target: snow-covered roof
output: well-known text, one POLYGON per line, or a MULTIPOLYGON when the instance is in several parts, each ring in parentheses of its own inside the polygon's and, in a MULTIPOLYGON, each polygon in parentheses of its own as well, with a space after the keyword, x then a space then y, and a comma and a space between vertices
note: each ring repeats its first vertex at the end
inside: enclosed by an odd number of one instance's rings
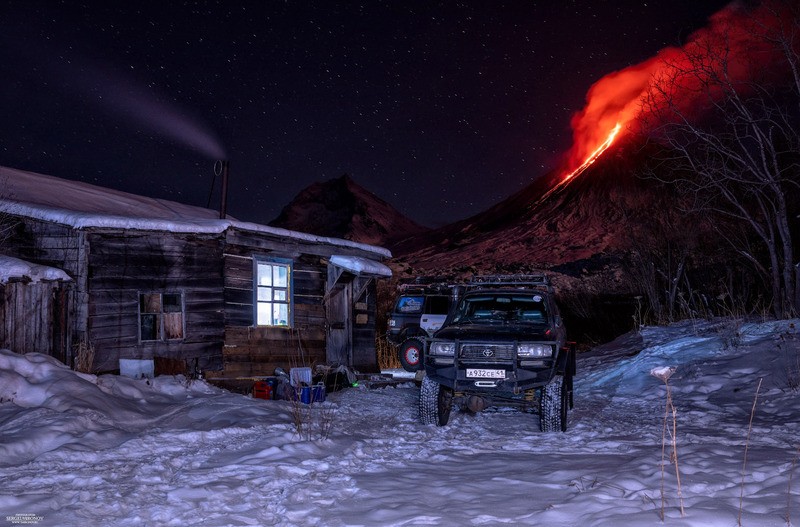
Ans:
POLYGON ((392 273, 391 269, 385 265, 376 261, 358 257, 338 255, 334 255, 330 257, 330 263, 358 275, 385 277, 391 277, 392 273))
POLYGON ((55 281, 60 280, 67 281, 72 280, 63 270, 33 263, 9 256, 0 255, 0 283, 7 283, 12 280, 19 279, 28 279, 32 282, 49 281, 55 281))
POLYGON ((221 233, 230 228, 337 246, 356 248, 389 258, 392 252, 384 248, 343 239, 320 236, 248 222, 239 221, 233 218, 219 219, 216 211, 165 200, 145 197, 77 181, 73 181, 6 167, 0 167, 0 212, 40 219, 70 226, 77 229, 90 228, 112 228, 163 231, 186 233, 221 233))

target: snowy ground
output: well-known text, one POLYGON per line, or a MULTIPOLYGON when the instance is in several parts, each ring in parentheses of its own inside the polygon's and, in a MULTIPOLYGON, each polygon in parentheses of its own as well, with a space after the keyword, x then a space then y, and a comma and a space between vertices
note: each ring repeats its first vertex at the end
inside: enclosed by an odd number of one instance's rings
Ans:
POLYGON ((665 526, 726 526, 745 525, 800 525, 800 475, 795 467, 800 443, 800 346, 799 321, 742 325, 726 321, 643 329, 641 339, 631 335, 580 357, 575 406, 568 433, 539 433, 537 416, 509 410, 492 410, 476 415, 456 414, 447 428, 419 425, 416 418, 417 387, 412 383, 383 389, 353 388, 329 394, 327 402, 310 406, 311 441, 295 433, 292 403, 251 399, 199 383, 164 376, 151 381, 77 374, 38 354, 23 356, 0 350, 0 525, 30 524, 54 526, 161 526, 318 525, 331 526, 492 525, 603 526, 659 525, 662 489, 661 463, 665 389, 662 382, 648 374, 653 367, 677 366, 670 383, 677 412, 678 457, 685 516, 681 518, 674 465, 664 467, 665 526), (760 388, 749 441, 747 428, 760 379, 760 388), (327 439, 318 439, 331 424, 327 439))

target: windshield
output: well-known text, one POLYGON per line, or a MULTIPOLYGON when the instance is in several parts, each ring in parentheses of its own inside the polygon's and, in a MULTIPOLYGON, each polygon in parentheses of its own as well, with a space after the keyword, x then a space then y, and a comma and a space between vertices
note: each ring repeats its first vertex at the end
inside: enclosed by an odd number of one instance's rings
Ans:
POLYGON ((459 303, 453 317, 453 323, 524 324, 545 324, 547 320, 547 310, 545 300, 541 294, 497 293, 489 293, 470 296, 463 298, 459 303))

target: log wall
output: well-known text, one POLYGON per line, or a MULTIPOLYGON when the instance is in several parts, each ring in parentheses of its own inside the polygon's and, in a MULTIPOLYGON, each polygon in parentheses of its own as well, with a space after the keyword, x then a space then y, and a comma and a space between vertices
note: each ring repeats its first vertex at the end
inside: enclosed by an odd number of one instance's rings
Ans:
POLYGON ((221 368, 224 333, 222 290, 222 244, 218 235, 185 234, 142 231, 115 231, 104 230, 87 233, 88 271, 87 283, 88 297, 87 330, 95 349, 95 369, 99 371, 118 369, 119 359, 153 359, 157 357, 185 361, 188 368, 217 369, 221 368), (185 331, 183 340, 140 341, 139 293, 181 293, 183 297, 185 331))

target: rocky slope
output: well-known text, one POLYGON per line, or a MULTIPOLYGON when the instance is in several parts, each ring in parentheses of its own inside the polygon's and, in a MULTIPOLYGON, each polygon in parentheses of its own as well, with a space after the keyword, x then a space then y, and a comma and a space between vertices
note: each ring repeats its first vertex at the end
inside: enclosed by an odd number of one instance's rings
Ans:
POLYGON ((405 241, 397 247, 397 260, 423 272, 474 270, 485 272, 520 269, 553 269, 571 274, 569 270, 582 272, 622 256, 642 235, 641 231, 666 208, 672 206, 660 185, 637 175, 651 154, 640 145, 629 142, 623 142, 608 150, 594 165, 556 192, 546 195, 559 180, 560 174, 553 173, 538 179, 527 187, 486 211, 472 217, 405 241))

